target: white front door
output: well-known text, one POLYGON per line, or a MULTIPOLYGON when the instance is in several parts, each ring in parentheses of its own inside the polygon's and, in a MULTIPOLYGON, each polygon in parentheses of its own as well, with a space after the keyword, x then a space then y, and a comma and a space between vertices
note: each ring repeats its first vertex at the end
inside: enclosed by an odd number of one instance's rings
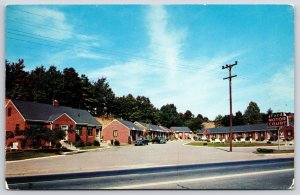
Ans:
POLYGON ((66 141, 68 140, 68 125, 61 125, 61 128, 64 132, 65 130, 65 136, 63 140, 66 141))

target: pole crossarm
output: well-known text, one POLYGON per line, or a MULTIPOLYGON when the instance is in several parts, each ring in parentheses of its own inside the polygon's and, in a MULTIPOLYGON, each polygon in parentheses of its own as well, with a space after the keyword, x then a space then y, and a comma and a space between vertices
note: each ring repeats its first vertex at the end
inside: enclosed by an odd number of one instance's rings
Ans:
POLYGON ((223 80, 224 80, 236 77, 238 75, 232 75, 234 76, 223 78, 223 80))

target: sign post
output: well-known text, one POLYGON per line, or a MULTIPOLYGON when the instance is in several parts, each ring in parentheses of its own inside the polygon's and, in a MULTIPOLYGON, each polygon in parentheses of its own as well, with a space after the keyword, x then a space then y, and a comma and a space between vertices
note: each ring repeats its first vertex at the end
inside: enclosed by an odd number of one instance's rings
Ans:
POLYGON ((278 151, 280 148, 280 128, 283 126, 288 126, 289 120, 288 122, 288 118, 284 112, 280 112, 276 113, 273 113, 269 115, 268 122, 268 126, 275 127, 277 127, 277 131, 278 147, 278 151))

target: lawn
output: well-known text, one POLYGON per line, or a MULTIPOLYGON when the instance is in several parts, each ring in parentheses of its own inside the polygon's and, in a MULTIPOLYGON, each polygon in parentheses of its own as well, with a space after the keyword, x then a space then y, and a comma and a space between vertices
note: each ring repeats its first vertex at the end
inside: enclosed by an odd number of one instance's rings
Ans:
POLYGON ((47 152, 35 150, 25 151, 7 152, 6 155, 6 161, 10 161, 21 160, 35 158, 43 157, 47 157, 52 156, 59 155, 56 151, 52 152, 47 152))
MULTIPOLYGON (((229 147, 229 143, 214 143, 199 141, 193 141, 195 142, 191 142, 186 145, 197 146, 201 146, 218 147, 229 147)), ((276 146, 279 144, 275 143, 268 144, 266 143, 257 143, 253 142, 251 143, 247 142, 249 143, 233 143, 232 146, 235 147, 247 147, 264 146, 276 146)))
POLYGON ((87 150, 92 149, 96 149, 105 148, 102 146, 87 146, 83 147, 80 147, 80 150, 87 150))

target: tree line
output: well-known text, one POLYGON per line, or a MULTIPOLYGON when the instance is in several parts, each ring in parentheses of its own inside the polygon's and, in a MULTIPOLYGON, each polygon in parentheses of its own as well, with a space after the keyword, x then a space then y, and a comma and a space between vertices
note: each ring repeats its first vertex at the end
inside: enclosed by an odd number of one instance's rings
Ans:
POLYGON ((55 66, 51 66, 47 69, 42 65, 30 71, 25 70, 24 60, 21 59, 16 62, 10 62, 6 59, 6 97, 12 99, 37 102, 42 103, 51 104, 53 100, 58 100, 60 105, 87 110, 94 116, 101 116, 119 118, 131 121, 140 121, 155 124, 162 125, 166 127, 177 126, 187 126, 193 130, 201 129, 203 121, 208 121, 208 118, 199 114, 195 116, 192 112, 188 110, 184 113, 179 113, 174 104, 168 104, 164 105, 159 109, 154 106, 148 97, 142 96, 135 97, 131 94, 118 97, 114 93, 105 77, 100 78, 95 81, 91 81, 85 74, 79 75, 73 67, 66 68, 62 71, 58 70, 55 66))
MULTIPOLYGON (((233 114, 233 118, 232 122, 233 126, 244 125, 248 124, 252 124, 267 123, 268 121, 268 116, 273 113, 272 109, 270 107, 265 114, 260 112, 260 108, 258 106, 256 102, 251 101, 248 106, 243 115, 241 111, 236 112, 234 116, 233 114)), ((224 115, 226 116, 219 115, 215 118, 214 122, 216 127, 223 127, 230 126, 230 115, 224 115)))

